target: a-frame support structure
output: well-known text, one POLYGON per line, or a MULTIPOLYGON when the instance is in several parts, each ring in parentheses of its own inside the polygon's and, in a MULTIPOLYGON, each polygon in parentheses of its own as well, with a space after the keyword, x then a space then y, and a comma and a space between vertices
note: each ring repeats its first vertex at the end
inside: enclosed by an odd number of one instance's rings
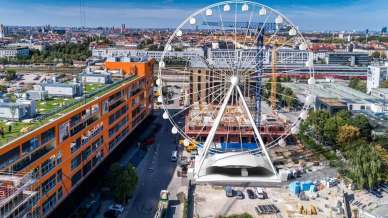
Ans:
POLYGON ((273 164, 267 151, 254 119, 245 100, 241 90, 239 86, 239 77, 234 75, 230 77, 230 87, 224 99, 216 117, 212 127, 208 135, 204 144, 202 152, 200 152, 198 156, 199 160, 196 164, 194 172, 194 177, 197 178, 201 177, 200 172, 201 174, 201 169, 208 154, 211 145, 216 134, 216 132, 221 122, 222 118, 224 114, 230 98, 234 90, 237 90, 238 96, 242 103, 251 125, 254 131, 254 134, 258 140, 261 148, 271 168, 271 170, 275 176, 279 176, 273 164))

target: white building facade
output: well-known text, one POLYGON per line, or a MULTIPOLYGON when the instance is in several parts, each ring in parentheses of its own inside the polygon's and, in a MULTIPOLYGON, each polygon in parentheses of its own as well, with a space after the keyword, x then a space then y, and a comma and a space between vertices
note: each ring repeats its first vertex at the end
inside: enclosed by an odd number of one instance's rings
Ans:
POLYGON ((371 93, 372 89, 374 89, 379 88, 382 81, 388 80, 388 64, 384 65, 386 66, 370 66, 368 67, 367 78, 367 92, 370 93, 371 93))
POLYGON ((20 56, 24 56, 24 57, 29 55, 29 48, 25 47, 4 47, 0 48, 0 58, 7 58, 20 56))

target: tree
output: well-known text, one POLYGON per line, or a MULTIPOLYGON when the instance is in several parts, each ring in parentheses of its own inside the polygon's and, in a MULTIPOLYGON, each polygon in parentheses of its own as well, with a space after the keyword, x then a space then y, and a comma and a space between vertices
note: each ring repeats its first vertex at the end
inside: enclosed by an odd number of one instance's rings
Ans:
POLYGON ((372 58, 377 59, 381 57, 381 56, 380 52, 376 51, 374 51, 371 55, 372 58))
POLYGON ((336 115, 327 119, 324 125, 324 134, 325 138, 329 143, 330 144, 334 145, 336 143, 337 139, 338 131, 340 127, 345 125, 348 124, 349 124, 350 115, 351 115, 348 111, 344 110, 342 110, 334 114, 336 115))
POLYGON ((7 86, 3 85, 0 85, 0 92, 6 92, 7 90, 7 86))
POLYGON ((320 110, 316 111, 310 111, 309 115, 305 122, 311 129, 313 132, 315 140, 316 139, 320 142, 322 142, 324 138, 324 128, 325 124, 330 117, 330 115, 328 112, 320 110))
POLYGON ((358 140, 351 144, 353 148, 348 151, 346 155, 348 159, 348 165, 349 175, 358 186, 360 188, 367 187, 370 189, 374 187, 381 179, 383 175, 383 165, 375 148, 363 140, 358 140))
POLYGON ((360 130, 356 127, 349 125, 345 125, 338 128, 337 141, 339 145, 344 146, 348 145, 353 141, 359 138, 360 136, 360 130))
POLYGON ((135 189, 138 182, 138 178, 135 167, 133 167, 130 163, 127 168, 124 167, 118 163, 113 163, 110 168, 106 181, 107 184, 113 192, 113 194, 115 198, 118 202, 125 203, 130 196, 131 196, 135 189))
POLYGON ((369 140, 371 139, 371 135, 372 127, 369 122, 367 118, 365 116, 361 115, 357 115, 351 119, 350 120, 350 125, 351 125, 358 128, 360 131, 360 136, 367 140, 369 140))
POLYGON ((382 81, 380 87, 383 88, 388 88, 388 80, 384 80, 386 81, 382 81))
POLYGON ((295 107, 297 105, 297 101, 295 96, 292 90, 293 89, 286 87, 288 88, 284 88, 283 93, 283 97, 282 97, 285 104, 288 108, 295 107))
POLYGON ((138 176, 136 170, 136 169, 133 165, 129 163, 127 168, 128 174, 130 178, 130 187, 129 191, 130 195, 133 193, 137 185, 138 181, 138 176))
POLYGON ((325 138, 329 141, 330 144, 334 144, 336 140, 339 125, 338 125, 336 117, 332 117, 328 119, 327 119, 324 125, 324 134, 325 138))
POLYGON ((348 86, 351 88, 355 89, 362 92, 366 92, 366 85, 365 81, 362 80, 358 78, 352 78, 350 81, 348 86))
POLYGON ((6 72, 5 78, 8 82, 9 81, 13 80, 16 76, 16 70, 14 69, 7 69, 6 72))
POLYGON ((116 184, 116 180, 120 174, 123 170, 123 167, 118 163, 113 163, 110 168, 106 178, 105 180, 108 186, 112 190, 113 190, 116 184))
POLYGON ((131 193, 130 191, 132 187, 131 186, 131 179, 129 175, 127 170, 122 170, 116 179, 116 183, 113 192, 114 190, 114 195, 117 201, 121 203, 126 203, 131 193))

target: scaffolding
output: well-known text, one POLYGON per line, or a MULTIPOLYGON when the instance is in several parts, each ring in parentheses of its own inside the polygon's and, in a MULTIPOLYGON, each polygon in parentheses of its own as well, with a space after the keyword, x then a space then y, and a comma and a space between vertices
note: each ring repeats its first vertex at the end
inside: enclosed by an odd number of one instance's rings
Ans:
POLYGON ((11 217, 16 218, 27 217, 30 212, 33 205, 34 196, 36 196, 36 192, 32 190, 32 184, 35 183, 31 173, 13 173, 2 171, 0 171, 0 217, 6 218, 11 217))

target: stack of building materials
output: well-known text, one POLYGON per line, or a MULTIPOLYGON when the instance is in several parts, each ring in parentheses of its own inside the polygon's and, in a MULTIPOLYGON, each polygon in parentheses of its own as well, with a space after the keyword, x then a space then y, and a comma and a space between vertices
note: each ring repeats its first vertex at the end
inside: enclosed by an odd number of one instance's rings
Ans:
POLYGON ((301 191, 301 187, 300 182, 296 181, 297 182, 293 182, 289 184, 289 189, 291 192, 292 193, 296 195, 298 195, 301 191))
POLYGON ((306 182, 302 182, 301 185, 301 191, 305 192, 306 191, 310 191, 310 187, 314 184, 310 181, 304 181, 306 182))
POLYGON ((306 181, 302 182, 296 181, 289 184, 289 186, 290 192, 296 195, 298 195, 303 192, 315 192, 317 189, 316 185, 311 181, 306 181))

